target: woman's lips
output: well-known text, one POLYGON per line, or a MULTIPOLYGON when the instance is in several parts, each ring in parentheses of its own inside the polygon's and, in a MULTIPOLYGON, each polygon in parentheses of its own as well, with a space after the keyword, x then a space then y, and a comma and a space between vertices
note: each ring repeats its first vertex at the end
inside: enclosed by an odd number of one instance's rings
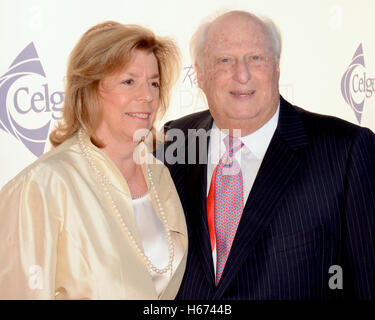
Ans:
POLYGON ((143 120, 146 120, 150 117, 150 113, 136 112, 126 112, 125 114, 131 117, 143 120))

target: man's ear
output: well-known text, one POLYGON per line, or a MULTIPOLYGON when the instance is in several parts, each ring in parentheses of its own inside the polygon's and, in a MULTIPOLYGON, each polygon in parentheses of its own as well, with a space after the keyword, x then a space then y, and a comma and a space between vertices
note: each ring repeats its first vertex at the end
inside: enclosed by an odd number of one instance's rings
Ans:
POLYGON ((203 69, 197 64, 199 63, 195 63, 194 66, 196 72, 196 76, 198 85, 198 87, 202 89, 203 81, 203 69))
POLYGON ((278 73, 278 78, 280 78, 280 56, 277 60, 276 65, 277 63, 276 68, 276 69, 278 73))

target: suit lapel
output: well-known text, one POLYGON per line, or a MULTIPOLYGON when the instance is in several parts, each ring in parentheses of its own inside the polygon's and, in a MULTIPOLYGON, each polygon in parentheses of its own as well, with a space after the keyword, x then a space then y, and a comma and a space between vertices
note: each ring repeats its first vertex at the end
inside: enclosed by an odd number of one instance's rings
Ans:
POLYGON ((269 225, 276 212, 277 204, 285 193, 301 161, 301 150, 307 143, 307 137, 305 133, 302 121, 297 111, 287 102, 281 96, 280 105, 280 114, 277 128, 268 148, 245 206, 244 210, 222 277, 217 290, 213 299, 219 299, 233 279, 250 252, 262 234, 269 225))
MULTIPOLYGON (((203 161, 203 163, 199 163, 199 156, 201 155, 207 156, 209 139, 207 139, 207 144, 200 144, 197 137, 190 136, 186 144, 188 150, 187 154, 191 154, 195 152, 195 160, 197 164, 187 164, 186 181, 186 185, 185 186, 188 210, 187 219, 189 220, 187 224, 191 226, 191 235, 190 239, 191 243, 189 245, 194 246, 200 262, 210 284, 214 286, 215 282, 211 248, 208 229, 206 203, 207 177, 207 161, 203 161)), ((207 114, 202 121, 198 124, 197 129, 203 129, 206 133, 211 129, 213 120, 208 111, 207 114)))

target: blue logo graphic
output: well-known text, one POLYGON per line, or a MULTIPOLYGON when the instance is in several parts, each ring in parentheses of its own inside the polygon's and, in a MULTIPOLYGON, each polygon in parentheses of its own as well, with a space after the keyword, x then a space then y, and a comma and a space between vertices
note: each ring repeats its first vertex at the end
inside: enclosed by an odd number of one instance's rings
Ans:
POLYGON ((372 97, 373 94, 375 94, 375 78, 371 78, 367 76, 366 71, 365 61, 363 51, 362 42, 358 47, 356 51, 348 68, 344 74, 341 81, 341 90, 343 97, 347 104, 351 107, 355 114, 357 120, 360 125, 364 108, 365 100, 372 97))
MULTIPOLYGON (((15 59, 5 74, 0 77, 0 129, 12 135, 18 140, 37 157, 43 154, 51 123, 51 115, 49 115, 39 118, 47 122, 36 128, 31 128, 24 124, 18 119, 21 117, 28 117, 40 114, 41 112, 62 111, 57 107, 63 103, 63 92, 54 92, 50 97, 48 83, 42 84, 43 90, 32 93, 29 85, 40 82, 40 78, 43 82, 46 82, 46 76, 34 45, 32 41, 15 59), (14 83, 24 83, 28 81, 28 85, 18 86, 14 83)), ((58 119, 53 113, 52 118, 58 119)))

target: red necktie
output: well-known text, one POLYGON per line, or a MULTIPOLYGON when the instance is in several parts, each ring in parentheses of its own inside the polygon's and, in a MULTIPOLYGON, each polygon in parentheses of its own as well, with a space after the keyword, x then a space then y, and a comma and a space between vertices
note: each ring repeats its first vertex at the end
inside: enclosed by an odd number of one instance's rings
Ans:
POLYGON ((240 165, 234 157, 234 155, 243 145, 239 139, 228 136, 224 138, 224 142, 227 149, 216 168, 212 179, 214 179, 214 215, 217 251, 216 285, 219 283, 232 245, 243 210, 243 180, 240 165))

